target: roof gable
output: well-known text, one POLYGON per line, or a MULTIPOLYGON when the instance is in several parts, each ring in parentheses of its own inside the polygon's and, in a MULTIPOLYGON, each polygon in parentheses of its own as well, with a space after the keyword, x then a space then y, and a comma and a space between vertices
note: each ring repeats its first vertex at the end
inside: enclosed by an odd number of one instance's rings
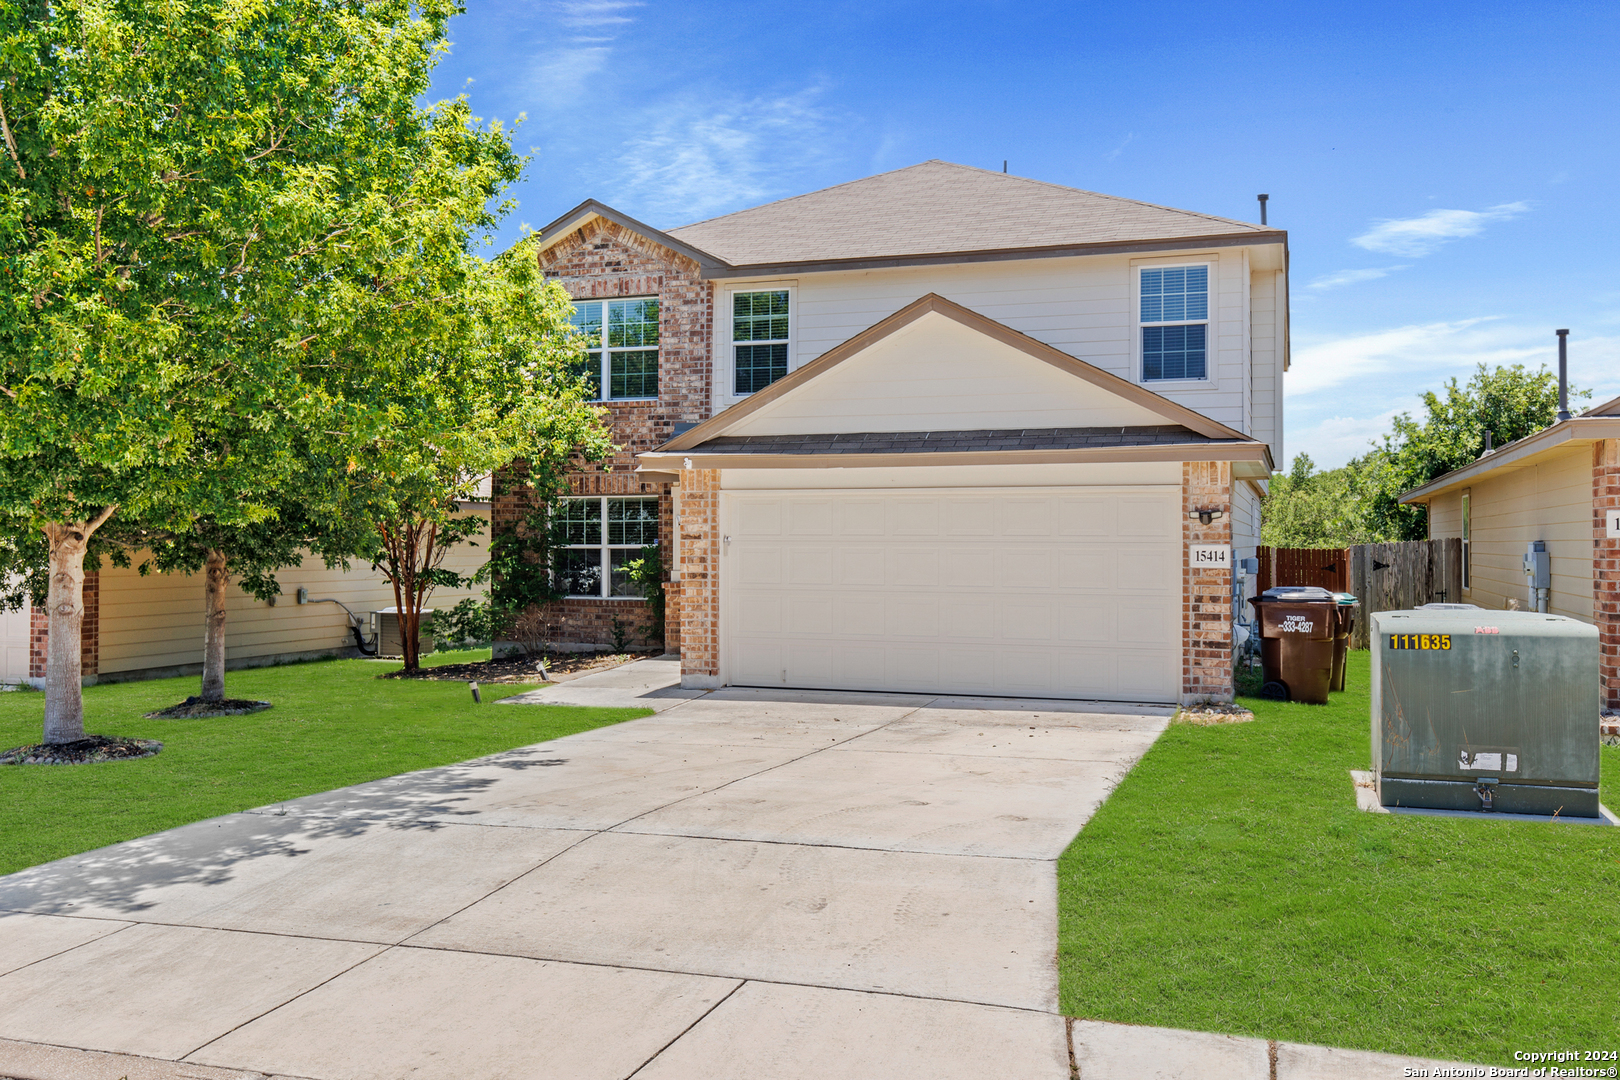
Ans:
POLYGON ((707 273, 724 268, 724 261, 693 245, 643 223, 594 199, 588 199, 545 226, 540 230, 537 250, 543 252, 597 219, 608 221, 694 261, 707 273))
POLYGON ((1245 436, 1192 410, 931 293, 765 389, 665 444, 663 452, 690 449, 715 438, 872 432, 910 432, 996 429, 1129 428, 1177 425, 1213 439, 1247 440, 1245 436))
POLYGON ((935 160, 670 230, 669 236, 701 248, 735 267, 753 267, 1132 244, 1145 242, 1234 240, 1247 243, 1282 243, 1286 234, 1260 225, 1146 203, 935 160))

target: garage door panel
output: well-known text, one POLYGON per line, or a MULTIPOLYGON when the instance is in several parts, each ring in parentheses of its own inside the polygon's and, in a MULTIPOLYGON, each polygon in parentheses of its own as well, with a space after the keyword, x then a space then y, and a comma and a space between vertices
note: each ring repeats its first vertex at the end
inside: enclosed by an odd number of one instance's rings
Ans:
POLYGON ((783 502, 779 499, 748 500, 742 504, 738 520, 739 531, 752 537, 775 537, 783 535, 783 502))
POLYGON ((939 602, 933 599, 897 597, 889 599, 886 624, 890 638, 919 638, 926 639, 935 635, 939 621, 939 602))
POLYGON ((955 639, 981 639, 994 633, 996 622, 995 598, 991 596, 954 596, 946 595, 939 598, 940 621, 934 632, 941 638, 948 641, 955 639))
POLYGON ((916 537, 932 540, 939 535, 940 508, 938 499, 897 498, 890 501, 887 508, 889 532, 890 536, 907 537, 916 537))
POLYGON ((1123 537, 1162 540, 1168 536, 1179 535, 1179 522, 1174 517, 1180 505, 1171 505, 1167 500, 1157 497, 1137 497, 1125 496, 1118 499, 1118 536, 1123 537))
POLYGON ((886 584, 904 587, 926 587, 936 585, 940 581, 942 554, 936 547, 906 543, 890 550, 887 554, 886 584))
POLYGON ((992 589, 996 586, 997 549, 992 546, 961 546, 947 546, 942 552, 942 577, 939 585, 944 586, 948 583, 950 587, 992 589))
POLYGON ((791 501, 788 505, 789 511, 790 535, 796 539, 834 535, 834 503, 827 499, 803 499, 791 501))
MULTIPOLYGON (((1170 590, 1172 583, 1167 578, 1173 561, 1179 565, 1179 560, 1172 560, 1171 551, 1167 545, 1142 544, 1118 551, 1117 556, 1117 568, 1114 586, 1119 591, 1137 591, 1163 594, 1170 590)), ((1180 591, 1180 576, 1177 572, 1173 585, 1176 592, 1180 591)))
POLYGON ((783 551, 775 545, 760 545, 740 548, 735 554, 739 582, 744 586, 776 586, 783 582, 782 568, 783 551))
POLYGON ((1067 543, 1058 553, 1055 584, 1059 589, 1106 593, 1117 587, 1118 565, 1118 553, 1115 549, 1098 544, 1087 546, 1067 543))
POLYGON ((1025 548, 1009 546, 1000 552, 995 560, 997 585, 1005 589, 1049 589, 1055 584, 1056 576, 1054 553, 1045 547, 1031 547, 1025 548))
POLYGON ((1072 497, 1061 497, 1056 500, 1059 534, 1067 538, 1079 537, 1106 538, 1113 536, 1117 528, 1118 515, 1114 499, 1107 497, 1072 497))
POLYGON ((1002 497, 993 511, 998 536, 1025 539, 1045 539, 1054 535, 1053 524, 1053 508, 1049 497, 1002 497))
POLYGON ((793 596, 786 601, 787 619, 786 633, 796 637, 809 636, 827 636, 835 633, 835 602, 830 596, 817 597, 793 596))
POLYGON ((987 538, 995 536, 995 501, 989 497, 952 497, 943 500, 944 520, 941 527, 941 535, 947 538, 987 538))
POLYGON ((722 554, 726 679, 732 683, 855 689, 1171 701, 1179 690, 1181 655, 1181 504, 1178 490, 1024 490, 1007 492, 725 493, 733 542, 722 554), (744 512, 749 503, 771 504, 769 511, 744 512))
POLYGON ((886 572, 886 550, 880 546, 852 546, 841 547, 835 554, 836 572, 836 585, 841 586, 867 586, 882 587, 886 572))
POLYGON ((856 498, 834 504, 837 523, 837 534, 842 537, 882 537, 885 533, 885 515, 883 501, 873 498, 856 498))
POLYGON ((1009 643, 1016 641, 1046 643, 1053 639, 1056 628, 1056 602, 1049 596, 1003 597, 998 604, 998 638, 1009 643))
POLYGON ((788 557, 787 582, 792 585, 809 585, 828 586, 834 584, 833 565, 834 550, 830 547, 796 547, 789 550, 788 557))
POLYGON ((836 677, 833 646, 823 643, 800 642, 795 644, 785 659, 789 685, 804 686, 826 686, 834 684, 836 677))
POLYGON ((1117 604, 1111 599, 1099 599, 1094 602, 1082 604, 1065 604, 1060 611, 1056 639, 1067 645, 1107 645, 1118 640, 1117 604))
POLYGON ((885 606, 884 599, 879 596, 840 596, 835 601, 835 616, 836 632, 843 636, 869 636, 880 639, 886 631, 885 606))

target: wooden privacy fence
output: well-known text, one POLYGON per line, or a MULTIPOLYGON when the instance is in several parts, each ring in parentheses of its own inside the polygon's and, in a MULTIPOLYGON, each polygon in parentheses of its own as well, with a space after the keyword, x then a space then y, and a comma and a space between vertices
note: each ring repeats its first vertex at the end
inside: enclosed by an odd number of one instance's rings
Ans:
POLYGON ((1351 591, 1361 599, 1361 612, 1352 636, 1352 648, 1368 648, 1370 643, 1367 617, 1371 612, 1409 609, 1428 603, 1464 603, 1462 592, 1462 540, 1449 539, 1361 545, 1351 548, 1351 591))
POLYGON ((1259 548, 1258 592, 1276 585, 1311 585, 1356 595, 1361 602, 1351 640, 1352 648, 1369 647, 1368 617, 1372 612, 1411 609, 1430 602, 1462 602, 1462 540, 1456 539, 1435 540, 1359 545, 1344 549, 1305 549, 1259 548))
POLYGON ((1347 549, 1296 549, 1260 547, 1259 552, 1258 592, 1262 592, 1276 585, 1318 586, 1336 592, 1350 591, 1349 554, 1347 549))

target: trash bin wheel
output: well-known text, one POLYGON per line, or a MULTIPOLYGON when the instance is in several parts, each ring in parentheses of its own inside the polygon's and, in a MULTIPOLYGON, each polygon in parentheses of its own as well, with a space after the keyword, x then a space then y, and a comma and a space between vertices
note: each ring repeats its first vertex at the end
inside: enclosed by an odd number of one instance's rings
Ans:
POLYGON ((1285 684, 1279 681, 1272 681, 1264 684, 1260 692, 1262 699, 1286 702, 1290 700, 1289 688, 1285 684))

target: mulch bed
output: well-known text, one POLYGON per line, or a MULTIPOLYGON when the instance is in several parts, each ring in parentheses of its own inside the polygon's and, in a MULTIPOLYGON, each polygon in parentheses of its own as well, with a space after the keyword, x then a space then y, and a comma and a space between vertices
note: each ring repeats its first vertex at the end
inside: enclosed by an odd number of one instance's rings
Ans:
POLYGON ((1250 722, 1255 719, 1253 712, 1238 705, 1226 703, 1211 703, 1207 704, 1183 707, 1175 717, 1176 722, 1205 726, 1221 724, 1250 722))
POLYGON ((507 684, 527 684, 563 676, 578 675, 614 667, 639 657, 629 654, 571 652, 545 655, 538 660, 531 656, 510 657, 472 663, 424 667, 414 673, 392 672, 379 677, 389 679, 409 678, 446 681, 477 682, 484 685, 507 684))
POLYGON ((190 719, 245 715, 265 710, 272 706, 269 702, 242 699, 225 699, 208 703, 198 696, 191 696, 179 704, 160 710, 143 714, 146 719, 190 719))
POLYGON ((133 759, 152 756, 162 750, 162 742, 155 740, 90 735, 74 742, 59 744, 35 744, 17 747, 0 754, 0 765, 71 765, 133 759))

